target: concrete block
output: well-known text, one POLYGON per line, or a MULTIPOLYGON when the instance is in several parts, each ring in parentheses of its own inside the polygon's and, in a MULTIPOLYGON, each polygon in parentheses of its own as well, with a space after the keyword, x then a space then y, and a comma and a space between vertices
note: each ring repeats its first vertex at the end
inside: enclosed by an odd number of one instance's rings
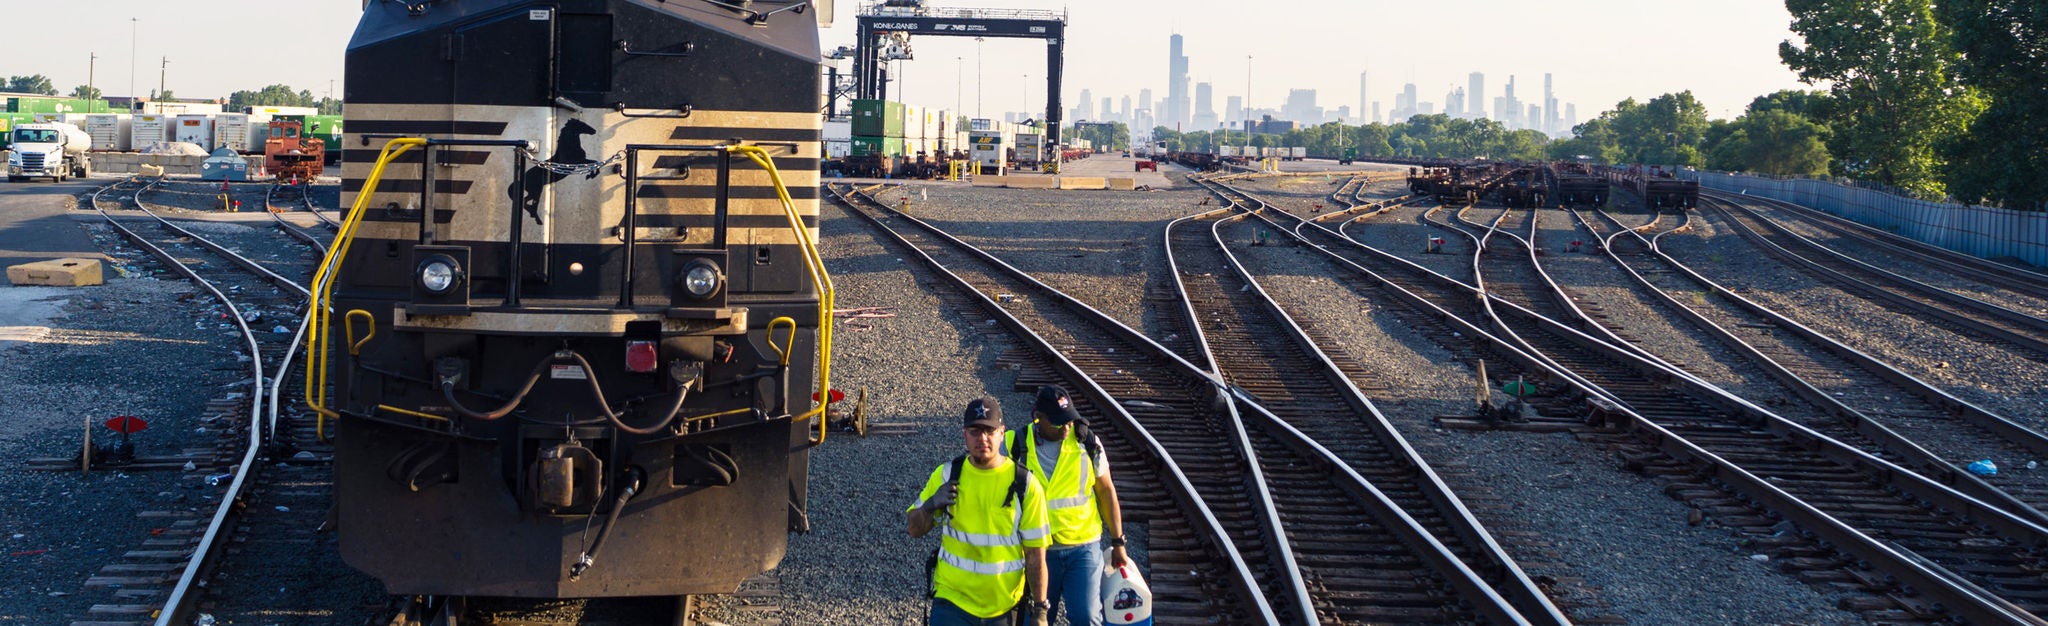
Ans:
POLYGON ((1102 190, 1106 188, 1106 179, 1101 177, 1060 177, 1059 182, 1059 188, 1063 190, 1102 190))
POLYGON ((8 267, 7 276, 13 285, 73 286, 103 285, 102 265, 100 260, 81 258, 60 259, 22 264, 8 267))
POLYGON ((972 177, 972 185, 976 187, 1001 187, 1006 186, 1009 177, 1005 176, 981 175, 972 177))
POLYGON ((1106 178, 1106 189, 1111 190, 1130 191, 1135 190, 1137 183, 1136 178, 1106 178))
POLYGON ((1039 189, 1050 190, 1058 188, 1059 178, 1047 176, 1007 176, 1006 187, 1014 189, 1039 189))

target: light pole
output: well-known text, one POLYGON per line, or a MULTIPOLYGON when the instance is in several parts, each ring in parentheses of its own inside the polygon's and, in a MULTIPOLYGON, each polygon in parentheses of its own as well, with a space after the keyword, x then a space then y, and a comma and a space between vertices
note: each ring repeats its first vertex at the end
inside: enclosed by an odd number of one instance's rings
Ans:
POLYGON ((1023 84, 1023 112, 1026 118, 1030 117, 1031 108, 1029 94, 1029 73, 1022 74, 1023 84))
POLYGON ((135 60, 136 50, 137 33, 139 28, 139 22, 138 18, 131 18, 131 63, 129 97, 132 99, 135 93, 135 84, 136 64, 135 60))
POLYGON ((94 93, 96 90, 95 84, 96 80, 96 62, 97 56, 95 51, 89 54, 89 74, 87 88, 84 94, 88 106, 87 113, 93 112, 93 100, 97 99, 94 93))
POLYGON ((963 107, 962 95, 962 86, 964 83, 964 57, 956 56, 956 106, 954 110, 956 116, 963 107))
POLYGON ((1244 116, 1241 123, 1245 132, 1245 142, 1244 146, 1248 148, 1249 141, 1251 133, 1250 118, 1252 109, 1251 93, 1252 67, 1253 55, 1247 55, 1247 86, 1244 99, 1244 116))
POLYGON ((983 64, 982 45, 985 40, 981 37, 976 37, 975 40, 977 44, 977 101, 976 118, 983 118, 983 110, 982 106, 983 100, 983 64))
POLYGON ((167 57, 162 57, 162 65, 160 69, 160 84, 158 93, 158 99, 165 99, 164 95, 167 91, 166 82, 168 61, 167 57))

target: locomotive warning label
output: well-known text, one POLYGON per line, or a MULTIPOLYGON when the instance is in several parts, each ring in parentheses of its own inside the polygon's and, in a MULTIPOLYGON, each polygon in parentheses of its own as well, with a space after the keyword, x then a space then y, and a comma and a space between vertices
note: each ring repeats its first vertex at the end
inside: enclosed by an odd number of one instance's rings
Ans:
POLYGON ((585 371, 582 367, 575 365, 556 364, 551 366, 550 377, 554 379, 583 380, 587 379, 587 375, 585 371))

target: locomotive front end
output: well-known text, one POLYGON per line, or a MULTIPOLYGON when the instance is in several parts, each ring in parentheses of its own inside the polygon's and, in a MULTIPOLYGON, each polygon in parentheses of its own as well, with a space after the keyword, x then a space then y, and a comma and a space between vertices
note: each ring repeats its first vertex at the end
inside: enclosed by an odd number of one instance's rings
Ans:
POLYGON ((333 423, 340 548, 344 559, 399 594, 529 597, 651 596, 725 592, 781 561, 789 532, 804 530, 808 449, 822 440, 820 380, 827 370, 829 281, 815 252, 822 101, 816 23, 800 2, 715 3, 644 0, 370 2, 348 51, 344 152, 344 204, 355 207, 325 270, 325 364, 308 387, 309 401, 333 423))

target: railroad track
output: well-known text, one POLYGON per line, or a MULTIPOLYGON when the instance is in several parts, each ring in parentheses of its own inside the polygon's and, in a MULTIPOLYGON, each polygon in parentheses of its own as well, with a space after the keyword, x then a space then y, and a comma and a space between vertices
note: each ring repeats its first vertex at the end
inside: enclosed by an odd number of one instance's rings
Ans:
POLYGON ((265 203, 267 212, 273 217, 273 225, 282 232, 315 248, 324 256, 328 245, 339 230, 339 225, 319 211, 312 203, 307 185, 272 184, 266 191, 265 203), (295 215, 302 210, 317 217, 318 225, 310 227, 285 215, 295 215))
MULTIPOLYGON (((294 280, 271 269, 294 264, 288 260, 256 261, 163 218, 141 197, 163 179, 146 181, 130 178, 94 191, 89 200, 116 231, 218 300, 229 323, 238 330, 246 352, 241 357, 251 372, 246 384, 212 405, 231 407, 236 418, 221 420, 222 445, 238 449, 228 464, 208 471, 226 470, 216 483, 226 488, 211 519, 191 519, 179 536, 150 544, 147 549, 131 552, 102 572, 151 573, 147 576, 100 576, 101 586, 117 587, 118 603, 96 604, 79 624, 143 623, 145 617, 160 625, 183 624, 200 616, 201 603, 219 603, 228 597, 208 594, 207 587, 231 558, 231 545, 268 536, 248 532, 253 524, 264 523, 264 515, 250 510, 253 502, 268 502, 296 487, 303 474, 318 473, 317 481, 325 481, 325 471, 295 469, 295 465, 310 465, 281 433, 293 429, 295 420, 280 415, 281 389, 303 336, 302 314, 307 291, 294 280), (146 214, 156 227, 133 227, 108 212, 108 192, 146 214)), ((317 519, 325 512, 325 498, 294 500, 317 519)), ((292 556, 303 556, 303 543, 292 556)))
POLYGON ((1743 205, 1747 198, 1703 191, 1701 206, 1721 213, 1734 226, 1734 230, 1773 257, 1879 305, 2009 350, 2037 362, 2048 363, 2048 321, 1919 282, 1842 254, 1802 236, 1761 216, 1755 209, 1743 205))
POLYGON ((2040 524, 2048 524, 2048 476, 2026 472, 2006 472, 1987 480, 1970 474, 1962 466, 1986 455, 2002 458, 2036 458, 2048 453, 2048 436, 1955 397, 1723 287, 1663 253, 1657 246, 1663 236, 1689 228, 1692 213, 1673 214, 1675 225, 1647 237, 1641 234, 1651 226, 1628 228, 1605 212, 1600 214, 1616 228, 1604 238, 1606 253, 1662 304, 1661 311, 1686 320, 1744 358, 1764 375, 1749 378, 1776 381, 1776 410, 1834 438, 1916 469, 1930 478, 2040 524), (1711 297, 1678 298, 1678 294, 1711 294, 1711 297))
POLYGON ((1290 489, 1308 502, 1326 502, 1329 479, 1275 441, 1255 436, 1260 458, 1281 494, 1282 522, 1295 540, 1298 560, 1315 587, 1327 593, 1355 593, 1365 597, 1316 597, 1317 609, 1328 621, 1349 623, 1498 621, 1506 617, 1473 615, 1463 605, 1507 601, 1529 623, 1568 624, 1568 620, 1530 580, 1356 386, 1370 375, 1328 355, 1330 342, 1309 334, 1284 314, 1228 251, 1226 241, 1248 241, 1244 215, 1221 210, 1168 224, 1169 258, 1210 350, 1202 362, 1263 408, 1247 411, 1285 424, 1335 456, 1385 500, 1323 505, 1310 514, 1290 510, 1290 489), (1446 580, 1443 569, 1472 570, 1493 592, 1478 598, 1446 580), (1369 516, 1382 519, 1382 527, 1415 526, 1414 534, 1429 540, 1418 545, 1379 528, 1363 527, 1354 521, 1369 516), (1359 561, 1359 552, 1381 555, 1368 563, 1359 561), (1386 597, 1413 597, 1393 605, 1386 597), (1398 509, 1398 517, 1373 506, 1398 509))
POLYGON ((2044 301, 2048 301, 2048 274, 1996 262, 1922 242, 1801 205, 1759 196, 1743 196, 1747 200, 1778 209, 1806 223, 1840 236, 1879 248, 1886 253, 1885 261, 1895 267, 1901 262, 1920 265, 1966 279, 1981 286, 1977 292, 2000 295, 2019 294, 2034 301, 2029 308, 2040 310, 2044 301))
MULTIPOLYGON (((1958 618, 1977 623, 2047 623, 2038 617, 2048 593, 2030 574, 2048 568, 2048 529, 1962 495, 1910 471, 1783 420, 1721 390, 1518 307, 1494 306, 1486 317, 1452 321, 1514 358, 1510 365, 1548 376, 1587 395, 1593 420, 1616 431, 1612 438, 1629 466, 1667 477, 1667 492, 1693 503, 1720 523, 1756 536, 1784 566, 1809 581, 1842 583, 1867 595, 1846 606, 1877 619, 1930 620, 1958 618), (1480 325, 1496 330, 1513 327, 1543 355, 1520 352, 1480 325)), ((1346 239, 1346 245, 1314 245, 1363 273, 1373 273, 1361 260, 1383 268, 1410 264, 1346 239)), ((1431 299, 1414 293, 1401 299, 1429 308, 1433 301, 1477 298, 1471 289, 1439 276, 1427 289, 1443 292, 1431 299)), ((1330 241, 1329 231, 1295 218, 1306 242, 1330 241)), ((1390 285, 1407 294, 1409 285, 1390 285)))
POLYGON ((1212 380, 1190 380, 1161 360, 1174 360, 1134 331, 1087 316, 1061 301, 1058 291, 999 269, 1000 262, 846 185, 830 185, 829 191, 850 213, 862 217, 967 296, 977 310, 1006 327, 1040 357, 1021 364, 1018 385, 1061 382, 1074 392, 1077 410, 1092 423, 1112 426, 1095 430, 1120 469, 1115 475, 1127 519, 1149 523, 1156 620, 1162 623, 1302 623, 1308 592, 1294 568, 1280 565, 1289 553, 1265 488, 1242 451, 1250 449, 1239 421, 1218 422, 1215 413, 1232 405, 1212 380))

